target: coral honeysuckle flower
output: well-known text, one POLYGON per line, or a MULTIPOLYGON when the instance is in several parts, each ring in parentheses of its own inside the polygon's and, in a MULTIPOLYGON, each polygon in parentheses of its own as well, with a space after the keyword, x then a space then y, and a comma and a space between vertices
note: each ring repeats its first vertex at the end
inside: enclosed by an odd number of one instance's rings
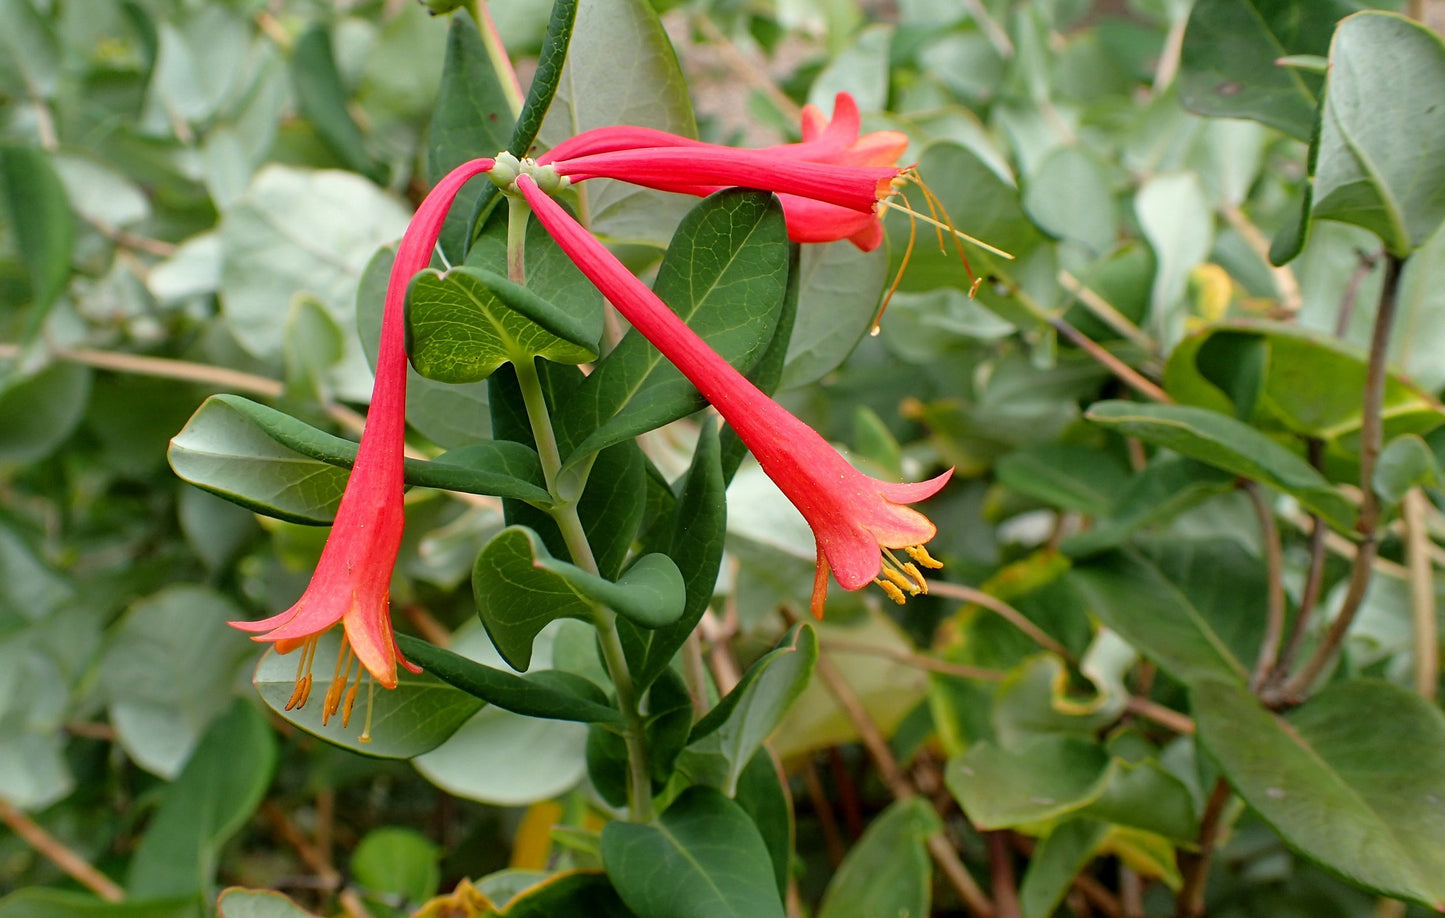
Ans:
POLYGON ((892 130, 859 135, 860 119, 856 103, 848 93, 838 93, 831 122, 811 104, 802 111, 802 142, 757 149, 738 149, 711 144, 652 129, 627 126, 597 128, 568 139, 536 159, 540 165, 552 165, 558 173, 575 181, 598 177, 613 178, 662 190, 704 196, 724 187, 739 186, 775 191, 782 201, 791 239, 800 242, 821 242, 848 239, 865 252, 877 247, 883 237, 878 205, 893 193, 905 172, 896 165, 909 144, 906 135, 892 130))
POLYGON ((765 471, 809 522, 817 543, 817 569, 811 604, 813 615, 822 617, 830 571, 844 589, 855 590, 875 581, 897 603, 928 588, 919 567, 940 567, 922 545, 936 534, 936 527, 924 514, 905 506, 932 496, 948 482, 952 469, 926 482, 898 484, 878 481, 855 469, 814 430, 773 401, 725 361, 591 235, 539 188, 531 175, 523 173, 514 183, 556 242, 620 312, 690 380, 740 436, 765 471), (900 559, 893 549, 903 550, 911 560, 900 559))
POLYGON ((313 681, 311 672, 318 637, 339 622, 345 635, 323 709, 323 723, 343 707, 343 724, 347 726, 363 670, 388 689, 397 686, 397 662, 418 673, 400 654, 395 643, 389 613, 389 586, 403 532, 403 475, 407 364, 403 303, 411 276, 428 267, 444 218, 458 190, 469 179, 492 168, 493 159, 477 159, 456 169, 438 184, 420 205, 399 246, 386 295, 372 400, 355 462, 314 576, 298 602, 281 614, 256 622, 230 622, 239 629, 256 633, 254 640, 272 642, 283 655, 301 647, 296 686, 286 708, 299 708, 307 702, 313 681))

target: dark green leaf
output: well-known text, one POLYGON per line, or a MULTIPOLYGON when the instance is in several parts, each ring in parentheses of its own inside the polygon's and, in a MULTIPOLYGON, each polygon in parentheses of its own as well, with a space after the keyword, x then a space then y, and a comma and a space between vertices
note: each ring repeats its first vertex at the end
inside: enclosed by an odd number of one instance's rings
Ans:
MULTIPOLYGON (((506 95, 488 55, 477 24, 463 11, 452 17, 449 27, 440 88, 427 133, 427 172, 432 184, 464 162, 480 156, 491 156, 507 147, 514 128, 506 95)), ((467 216, 475 199, 453 209, 460 211, 463 218, 467 216)), ((540 92, 534 84, 533 93, 540 92)))
POLYGON ((1261 706, 1244 687, 1209 680, 1194 686, 1192 695, 1199 736, 1240 795, 1294 848, 1351 881, 1389 896, 1417 901, 1439 911, 1445 908, 1445 774, 1445 715, 1413 691, 1383 682, 1356 680, 1330 686, 1282 719, 1261 706))
POLYGON ((398 668, 398 686, 393 690, 370 689, 358 694, 352 714, 344 720, 341 714, 324 717, 324 699, 332 683, 333 662, 341 650, 339 631, 333 629, 319 638, 315 652, 314 681, 309 702, 303 707, 286 710, 296 682, 297 659, 294 652, 283 655, 269 650, 257 665, 252 681, 262 700, 280 717, 314 736, 357 753, 378 758, 410 759, 442 744, 482 706, 475 696, 450 685, 431 673, 413 674, 403 668, 398 668), (369 726, 370 738, 363 738, 363 723, 369 726))
MULTIPOLYGON (((759 360, 773 337, 787 284, 788 249, 782 209, 774 197, 756 192, 729 190, 711 196, 691 211, 678 230, 660 268, 655 286, 658 296, 723 358, 745 373, 759 360)), ((636 331, 630 331, 585 380, 574 400, 562 408, 558 421, 571 443, 566 462, 572 464, 602 448, 653 429, 698 410, 705 403, 692 385, 656 348, 636 331)))
MULTIPOLYGON (((20 889, 0 900, 0 918, 195 918, 199 913, 199 903, 194 897, 142 902, 107 902, 89 894, 36 886, 20 889)), ((315 918, 298 910, 292 913, 257 913, 253 915, 239 914, 233 918, 315 918)))
POLYGON ((568 58, 568 53, 580 0, 557 0, 552 5, 547 31, 544 37, 537 67, 520 115, 516 123, 507 150, 520 159, 528 154, 560 85, 563 70, 568 58))
POLYGON ((1094 516, 1104 516, 1133 480, 1122 463, 1107 452, 1064 444, 1045 444, 1008 454, 997 463, 995 470, 998 481, 1012 490, 1062 508, 1094 516))
POLYGON ((668 666, 673 656, 693 631, 712 598, 722 557, 726 527, 726 503, 717 425, 707 422, 702 428, 692 464, 682 481, 672 517, 669 554, 682 572, 686 590, 684 611, 677 621, 657 629, 645 629, 624 621, 618 624, 635 684, 642 691, 668 666))
POLYGON ((641 824, 613 821, 602 832, 602 854, 607 873, 624 902, 642 918, 782 918, 785 912, 775 885, 768 851, 755 825, 738 805, 710 787, 690 787, 679 795, 655 823, 641 824))
POLYGON ((1204 499, 1234 489, 1234 478, 1227 473, 1191 459, 1170 455, 1155 455, 1143 470, 1132 476, 1117 497, 1117 501, 1109 513, 1089 530, 1067 537, 1060 545, 1061 550, 1071 556, 1082 557, 1122 545, 1139 530, 1156 522, 1166 522, 1204 499))
POLYGON ((1403 258, 1425 243, 1445 219, 1445 109, 1439 105, 1445 94, 1445 43, 1428 27, 1396 14, 1369 11, 1342 20, 1332 41, 1319 138, 1313 153, 1313 203, 1310 217, 1356 224, 1377 234, 1391 253, 1403 258))
POLYGON ((274 735, 256 706, 238 700, 207 732, 177 779, 167 788, 164 799, 151 820, 131 862, 125 884, 130 895, 138 900, 183 896, 210 898, 221 846, 247 823, 268 788, 277 757, 274 735))
POLYGON ((29 278, 31 299, 42 313, 49 308, 64 286, 70 274, 70 263, 75 234, 75 226, 65 189, 45 153, 34 147, 0 147, 0 212, 6 213, 29 278))
POLYGON ((499 918, 555 918, 572 915, 594 918, 636 918, 619 897, 606 875, 596 871, 572 871, 555 875, 516 895, 497 913, 499 918))
POLYGON ((379 184, 385 184, 387 170, 383 165, 373 160, 366 149, 364 137, 348 108, 348 97, 335 62, 330 35, 324 23, 315 23, 303 33, 294 46, 291 63, 291 77, 301 115, 310 121, 329 150, 350 170, 361 173, 379 184))
POLYGON ((654 788, 659 791, 666 786, 672 775, 678 755, 687 743, 693 720, 692 700, 683 679, 675 670, 667 668, 652 685, 647 697, 645 722, 654 788))
POLYGON ((877 817, 850 851, 829 883, 816 918, 866 918, 876 916, 928 916, 931 908, 932 865, 926 845, 927 838, 942 831, 942 825, 931 804, 921 796, 893 803, 877 817))
POLYGON ((476 697, 509 711, 531 717, 620 725, 625 721, 616 710, 607 705, 599 689, 583 677, 564 672, 544 671, 523 676, 481 664, 408 635, 397 635, 398 645, 411 661, 423 667, 427 672, 476 697))
POLYGON ((577 364, 595 360, 602 331, 601 314, 595 315, 596 322, 580 320, 539 297, 529 289, 484 269, 462 266, 444 273, 430 270, 419 273, 411 280, 407 297, 408 347, 412 364, 425 378, 448 383, 468 383, 485 379, 504 363, 515 363, 539 357, 555 362, 577 364))
POLYGON ((1095 852, 1107 836, 1108 827, 1105 823, 1085 818, 1075 818, 1061 823, 1043 839, 1031 858, 1020 883, 1019 902, 1023 918, 1050 918, 1071 887, 1074 880, 1093 858, 1095 852))
POLYGON ((1352 531, 1356 512, 1350 501, 1304 460, 1254 428, 1235 419, 1213 411, 1187 406, 1110 401, 1093 404, 1086 417, 1123 434, 1161 446, 1240 476, 1264 483, 1293 495, 1341 531, 1352 531))
POLYGON ((792 801, 785 784, 786 778, 767 749, 758 750, 740 775, 734 799, 748 814, 760 832, 771 856, 779 894, 786 896, 793 855, 795 831, 792 801))
POLYGON ((1301 54, 1324 55, 1337 19, 1360 8, 1349 0, 1200 0, 1193 7, 1183 41, 1179 79, 1181 101, 1189 109, 1205 116, 1248 118, 1276 127, 1303 141, 1310 140, 1316 121, 1316 112, 1323 79, 1317 74, 1278 63, 1280 58, 1301 54))

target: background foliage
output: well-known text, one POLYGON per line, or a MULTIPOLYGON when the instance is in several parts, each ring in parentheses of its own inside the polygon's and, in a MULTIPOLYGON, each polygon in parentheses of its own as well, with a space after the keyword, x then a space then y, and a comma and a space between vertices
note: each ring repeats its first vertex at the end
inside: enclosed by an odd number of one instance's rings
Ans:
MULTIPOLYGON (((744 464, 728 486, 724 570, 691 648, 726 701, 696 726, 683 678, 656 662, 649 732, 677 792, 656 823, 607 822, 624 796, 604 698, 579 707, 576 675, 606 685, 587 626, 568 619, 510 640, 480 626, 470 586, 479 552, 499 572, 546 547, 496 543, 504 502, 536 496, 537 475, 495 441, 505 483, 434 478, 409 493, 407 538, 392 593, 400 629, 491 667, 531 662, 528 677, 464 692, 444 685, 480 672, 404 638, 431 673, 379 698, 370 757, 315 739, 317 710, 279 717, 295 670, 224 624, 286 609, 311 573, 344 483, 393 245, 420 196, 448 167, 511 142, 510 100, 471 16, 409 3, 0 0, 0 837, 0 916, 203 915, 233 885, 220 903, 228 918, 321 914, 554 914, 583 901, 597 914, 823 915, 1407 915, 1445 901, 1445 724, 1438 707, 1439 494, 1445 243, 1445 47, 1412 21, 1347 0, 943 0, 647 3, 585 0, 542 143, 623 121, 754 146, 793 137, 799 105, 853 92, 870 128, 906 130, 918 168, 960 228, 1016 256, 968 251, 981 288, 923 233, 876 337, 867 335, 879 291, 902 263, 910 226, 893 214, 886 248, 863 256, 846 243, 804 248, 796 268, 796 315, 779 372, 781 399, 880 476, 907 479, 953 464, 957 480, 930 505, 944 578, 904 609, 836 589, 824 624, 790 630, 812 580, 810 531, 755 467, 744 464), (306 440, 286 415, 338 436, 306 440)), ((418 343, 408 411, 416 447, 430 458, 497 433, 484 354, 459 367, 443 339, 418 343)), ((648 272, 696 201, 601 183, 586 198, 590 227, 648 272)), ((720 443, 694 418, 642 438, 649 461, 671 482, 720 443)), ((546 4, 500 0, 490 5, 502 42, 525 74, 544 49, 546 4)), ((628 441, 655 423, 621 411, 604 427, 617 494, 645 488, 644 463, 628 441)), ((583 315, 599 301, 581 278, 553 266, 542 295, 583 315)), ((443 237, 442 252, 484 266, 503 238, 467 243, 464 202, 443 237)), ((761 364, 782 316, 758 314, 731 348, 761 364)), ((710 341, 734 325, 724 305, 697 304, 710 341)), ((616 575, 645 507, 611 546, 616 575)), ((718 220, 762 205, 746 196, 706 212, 718 220)), ((559 258, 538 235, 532 263, 559 258)))

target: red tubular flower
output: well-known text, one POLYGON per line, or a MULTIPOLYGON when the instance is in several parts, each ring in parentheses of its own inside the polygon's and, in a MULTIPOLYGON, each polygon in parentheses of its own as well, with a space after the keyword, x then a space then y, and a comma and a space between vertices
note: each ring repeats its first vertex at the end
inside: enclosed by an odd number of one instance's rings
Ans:
POLYGON ((537 186, 529 174, 518 176, 515 184, 557 243, 621 313, 689 379, 727 421, 753 453, 764 470, 806 518, 817 541, 817 570, 810 608, 817 617, 822 616, 830 571, 844 589, 855 590, 876 581, 895 602, 928 589, 918 566, 940 567, 922 546, 937 533, 928 517, 904 505, 926 499, 944 486, 953 470, 921 483, 897 484, 878 481, 856 470, 815 431, 773 401, 727 363, 597 241, 537 186), (890 549, 903 549, 913 561, 900 560, 890 549))
POLYGON ((344 636, 334 676, 325 701, 323 723, 344 704, 343 724, 348 722, 363 668, 387 689, 397 686, 397 662, 419 672, 401 657, 394 640, 389 613, 389 586, 403 532, 403 476, 407 361, 405 350, 404 304, 407 285, 414 274, 427 267, 450 203, 467 179, 491 169, 493 159, 478 159, 459 167, 441 181, 423 201, 400 243, 386 294, 372 400, 356 459, 330 534, 310 584, 291 609, 259 622, 230 622, 235 628, 256 633, 254 640, 273 642, 280 654, 304 647, 298 667, 297 684, 286 709, 305 705, 312 685, 311 669, 318 637, 339 622, 344 626, 344 636), (355 658, 357 682, 348 689, 355 658))
POLYGON ((877 204, 891 195, 902 170, 895 165, 909 144, 906 135, 892 130, 859 135, 860 119, 856 103, 848 93, 838 93, 831 123, 813 105, 804 108, 802 122, 803 142, 743 151, 646 128, 624 126, 593 129, 563 142, 536 160, 575 181, 602 176, 667 191, 704 196, 724 187, 739 186, 775 191, 782 201, 791 238, 800 242, 824 242, 847 238, 865 252, 877 247, 883 239, 877 204))

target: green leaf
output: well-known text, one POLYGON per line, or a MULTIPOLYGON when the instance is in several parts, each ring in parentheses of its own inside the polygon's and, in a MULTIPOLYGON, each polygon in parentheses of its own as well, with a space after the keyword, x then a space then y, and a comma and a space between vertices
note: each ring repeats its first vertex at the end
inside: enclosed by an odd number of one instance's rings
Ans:
MULTIPOLYGON (((506 95, 484 45, 478 25, 464 10, 453 16, 449 25, 440 89, 427 132, 427 174, 433 185, 454 168, 475 157, 490 156, 508 147, 513 132, 512 115, 506 95)), ((460 207, 453 206, 465 220, 476 200, 474 195, 460 207)))
POLYGON ((696 786, 684 790, 655 823, 639 824, 613 820, 602 831, 602 855, 608 876, 627 906, 642 918, 783 918, 783 904, 775 886, 768 851, 754 824, 738 805, 712 788, 696 786))
POLYGON ((559 363, 580 364, 596 359, 602 331, 601 313, 586 316, 597 321, 581 320, 547 302, 527 288, 480 268, 461 266, 444 273, 428 269, 412 278, 407 295, 408 349, 413 367, 424 377, 445 383, 469 383, 485 379, 504 363, 516 363, 539 357, 559 363))
MULTIPOLYGON (((237 396, 219 395, 208 398, 171 442, 167 455, 172 469, 181 479, 250 509, 293 522, 324 524, 332 521, 357 451, 357 443, 322 432, 284 413, 237 396)), ((433 461, 406 460, 406 480, 413 485, 495 495, 546 504, 552 500, 542 484, 540 465, 534 452, 520 444, 498 441, 452 451, 433 461)))
POLYGON ((605 874, 597 871, 583 871, 579 870, 557 874, 517 894, 497 913, 499 918, 554 918, 566 915, 588 916, 588 918, 636 918, 632 912, 625 906, 605 874))
POLYGON ((378 184, 385 184, 387 169, 368 154, 361 130, 349 111, 347 94, 336 65, 329 32, 325 24, 317 22, 306 30, 297 41, 292 51, 291 76, 300 114, 312 123, 324 144, 349 170, 360 173, 378 184))
POLYGON ((309 700, 303 707, 286 710, 295 686, 298 661, 294 651, 285 655, 269 650, 257 665, 252 681, 262 700, 279 716, 308 733, 335 745, 372 757, 406 759, 428 751, 448 739, 482 705, 473 695, 457 689, 430 673, 414 674, 399 667, 397 688, 393 690, 370 688, 358 693, 352 715, 345 724, 341 712, 324 719, 324 699, 332 683, 333 662, 341 651, 340 632, 333 628, 319 638, 315 651, 314 682, 309 700), (370 739, 363 739, 363 725, 369 725, 370 739))
POLYGON ((787 345, 786 359, 778 389, 793 389, 815 382, 841 365, 863 337, 878 308, 880 295, 887 281, 888 257, 883 246, 864 254, 849 241, 841 240, 829 243, 802 246, 798 266, 797 314, 787 345))
POLYGON ((1105 823, 1085 818, 1075 818, 1061 823, 1043 839, 1030 859, 1019 888, 1019 903, 1023 918, 1050 918, 1071 887, 1074 880, 1088 864, 1109 833, 1105 823))
POLYGON ((648 743, 654 789, 660 791, 665 788, 672 775, 677 757, 687 743, 693 721, 693 704, 685 683, 675 669, 667 668, 655 681, 648 693, 644 723, 648 743))
POLYGON ((508 149, 514 156, 521 157, 527 155, 536 139, 559 88, 565 67, 570 59, 568 53, 573 35, 580 0, 556 0, 552 6, 536 69, 521 113, 517 120, 508 149))
POLYGON ((1062 508, 1094 516, 1102 516, 1108 513, 1121 493, 1127 489, 1135 479, 1118 459, 1106 452, 1067 444, 1042 444, 1008 454, 996 463, 995 473, 999 482, 1012 490, 1062 508))
POLYGON ((1404 435, 1391 441, 1380 454, 1373 478, 1373 489, 1390 505, 1397 503, 1403 498, 1406 492, 1415 487, 1432 487, 1438 483, 1439 469, 1435 454, 1422 438, 1416 435, 1404 435))
POLYGON ((1445 816, 1445 715, 1414 692, 1385 682, 1354 680, 1330 686, 1283 718, 1264 709, 1244 687, 1210 680, 1193 686, 1192 697, 1199 737, 1240 795, 1295 849, 1352 882, 1388 896, 1415 901, 1437 910, 1445 910, 1445 816))
POLYGON ((313 914, 304 910, 283 894, 271 891, 233 887, 223 891, 217 902, 219 918, 317 918, 313 914))
MULTIPOLYGON (((723 358, 744 373, 754 367, 773 337, 786 288, 789 251, 782 209, 775 197, 752 191, 726 190, 714 194, 695 207, 680 226, 661 265, 654 288, 658 296, 723 358)), ((597 365, 556 419, 573 445, 565 450, 568 466, 603 448, 656 428, 700 409, 705 403, 691 383, 642 335, 633 330, 597 365)))
POLYGON ((1156 522, 1166 522, 1211 496, 1234 490, 1234 476, 1205 464, 1174 455, 1155 455, 1141 472, 1135 473, 1117 495, 1117 501, 1107 515, 1088 530, 1066 537, 1060 544, 1061 552, 1074 557, 1082 557, 1122 545, 1139 530, 1156 522))
POLYGON ((5 146, 0 148, 0 211, 7 216, 30 282, 30 297, 41 313, 48 310, 65 285, 71 271, 70 265, 75 233, 75 225, 64 186, 45 153, 36 148, 5 146))
POLYGON ((79 427, 90 399, 92 376, 90 369, 77 364, 56 362, 23 379, 0 382, 0 429, 5 432, 0 441, 0 463, 24 465, 40 460, 54 452, 79 427))
MULTIPOLYGON (((0 900, 0 918, 195 918, 199 913, 199 903, 194 897, 140 902, 108 902, 88 894, 36 886, 18 890, 0 900)), ((294 913, 260 913, 251 917, 243 913, 228 918, 315 918, 299 911, 294 913)))
POLYGON ((697 625, 713 596, 723 553, 726 531, 726 487, 722 473, 718 426, 706 422, 702 428, 691 466, 679 486, 678 498, 673 510, 668 554, 677 565, 684 578, 686 597, 682 615, 672 624, 650 629, 619 620, 619 629, 635 685, 640 692, 660 675, 697 625))
POLYGON ((1377 234, 1391 253, 1403 258, 1425 243, 1445 219, 1445 113, 1438 105, 1445 92, 1445 43, 1428 27, 1397 14, 1369 11, 1350 16, 1340 23, 1332 43, 1318 140, 1312 153, 1313 189, 1312 219, 1329 219, 1358 225, 1377 234))
POLYGON ((767 748, 758 750, 740 775, 734 799, 747 813, 758 829, 770 853, 779 894, 785 896, 791 872, 794 846, 795 830, 792 800, 786 786, 786 777, 775 763, 767 748))
POLYGON ((672 560, 658 553, 642 557, 614 583, 550 556, 535 532, 515 525, 494 536, 478 557, 473 572, 473 584, 481 619, 503 659, 520 671, 528 667, 533 639, 547 623, 562 617, 593 621, 597 604, 605 605, 646 627, 656 627, 673 621, 681 614, 686 596, 682 577, 672 560))
POLYGON ((1155 338, 1172 343, 1183 335, 1187 305, 1188 280, 1192 271, 1209 257, 1214 243, 1215 223, 1213 208, 1197 173, 1181 171, 1157 174, 1147 179, 1136 194, 1134 207, 1140 230, 1155 255, 1156 271, 1151 291, 1148 325, 1155 338))
POLYGON ((625 722, 618 712, 606 704, 599 689, 583 677, 568 673, 547 671, 522 675, 477 663, 462 656, 408 635, 397 635, 398 645, 410 660, 444 681, 474 696, 506 710, 529 717, 621 725, 625 722))
POLYGON ((693 728, 688 746, 679 762, 679 767, 699 783, 715 786, 731 796, 735 793, 740 774, 807 685, 818 656, 817 636, 811 625, 801 622, 781 638, 776 647, 749 667, 738 684, 693 728))
POLYGON ((1007 748, 985 741, 974 744, 967 752, 948 761, 945 782, 974 825, 983 830, 1003 829, 1054 819, 1079 810, 1101 798, 1116 766, 1098 743, 1073 737, 1041 735, 1007 748))
POLYGON ((1054 238, 1079 242, 1095 255, 1103 256, 1115 247, 1118 235, 1119 209, 1111 189, 1111 177, 1104 164, 1094 155, 1081 148, 1069 146, 1055 148, 1041 160, 1024 182, 1023 207, 1037 226, 1054 238))
POLYGON ((1200 0, 1193 7, 1183 41, 1179 76, 1180 98, 1186 108, 1205 116, 1253 119, 1283 130, 1301 141, 1310 141, 1315 125, 1322 76, 1283 63, 1281 59, 1297 55, 1325 55, 1337 20, 1359 8, 1349 0, 1200 0))
POLYGON ((245 614, 223 594, 198 585, 176 584, 136 602, 122 620, 102 658, 99 675, 107 697, 110 719, 127 754, 143 768, 168 779, 176 776, 211 723, 228 708, 241 666, 255 655, 256 645, 226 623, 245 614))
POLYGON ((355 847, 350 859, 351 875, 364 887, 372 892, 397 897, 414 906, 422 904, 436 893, 440 881, 439 858, 441 850, 417 830, 396 826, 385 826, 368 832, 355 847))
POLYGON ((1078 566, 1068 575, 1088 604, 1090 612, 1175 678, 1187 684, 1206 679, 1244 684, 1248 672, 1208 621, 1199 607, 1155 566, 1136 556, 1117 553, 1103 556, 1086 566, 1078 566))
POLYGON ((238 701, 206 733, 177 779, 169 786, 130 863, 125 886, 130 896, 138 900, 185 896, 209 898, 222 845, 244 825, 260 803, 271 780, 277 756, 274 735, 255 705, 238 701))
POLYGON ((1306 461, 1256 429, 1233 418, 1209 410, 1179 405, 1145 404, 1121 401, 1104 401, 1090 407, 1087 418, 1127 436, 1133 436, 1240 476, 1271 486, 1292 495, 1340 531, 1352 531, 1357 510, 1343 494, 1334 488, 1306 461))
POLYGON ((927 838, 942 831, 942 825, 931 804, 921 796, 893 803, 876 818, 849 852, 829 883, 817 913, 817 918, 869 918, 875 916, 928 916, 931 909, 932 864, 926 845, 927 838))

